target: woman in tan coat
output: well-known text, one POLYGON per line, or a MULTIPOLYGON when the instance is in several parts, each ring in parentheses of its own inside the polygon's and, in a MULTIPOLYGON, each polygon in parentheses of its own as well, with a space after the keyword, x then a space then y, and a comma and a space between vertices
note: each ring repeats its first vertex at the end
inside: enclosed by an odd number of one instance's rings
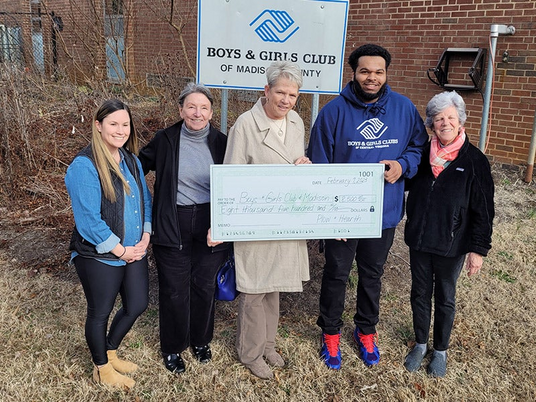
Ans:
MULTIPOLYGON (((235 252, 237 289, 242 293, 239 297, 237 340, 236 344, 239 360, 256 376, 265 379, 273 378, 273 374, 268 364, 278 367, 284 366, 285 362, 275 348, 275 341, 279 317, 279 292, 291 292, 302 291, 302 282, 309 280, 309 266, 306 240, 286 240, 284 241, 269 241, 235 242, 234 247, 235 252)), ((298 65, 285 61, 272 63, 268 68, 266 73, 268 82, 265 88, 265 93, 250 110, 239 116, 229 133, 224 164, 297 164, 312 163, 304 155, 304 127, 302 119, 292 110, 297 100, 302 81, 301 71, 298 65)))

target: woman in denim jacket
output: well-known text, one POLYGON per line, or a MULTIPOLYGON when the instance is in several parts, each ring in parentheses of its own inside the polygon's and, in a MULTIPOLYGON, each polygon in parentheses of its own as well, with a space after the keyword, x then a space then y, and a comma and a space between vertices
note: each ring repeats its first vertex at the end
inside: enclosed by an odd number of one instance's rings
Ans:
POLYGON ((146 309, 148 302, 148 270, 146 254, 151 228, 151 196, 146 184, 140 163, 136 156, 138 144, 129 107, 119 100, 107 100, 97 111, 94 118, 91 143, 78 153, 66 171, 65 182, 71 200, 75 224, 70 246, 73 261, 87 300, 87 315, 85 327, 85 334, 94 365, 93 378, 96 382, 121 388, 132 388, 135 383, 130 377, 123 375, 135 371, 138 365, 117 358, 116 350, 140 314, 146 309), (108 322, 118 293, 121 297, 122 306, 115 315, 107 332, 108 322))

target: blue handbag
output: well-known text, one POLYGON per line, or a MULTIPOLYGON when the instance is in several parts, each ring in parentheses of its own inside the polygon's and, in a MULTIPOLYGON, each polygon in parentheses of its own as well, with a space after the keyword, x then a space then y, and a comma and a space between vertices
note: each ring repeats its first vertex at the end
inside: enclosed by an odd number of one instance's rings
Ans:
POLYGON ((215 299, 222 301, 233 301, 238 296, 239 292, 236 288, 236 278, 235 267, 234 254, 231 252, 228 258, 222 265, 219 269, 217 273, 216 282, 215 299))

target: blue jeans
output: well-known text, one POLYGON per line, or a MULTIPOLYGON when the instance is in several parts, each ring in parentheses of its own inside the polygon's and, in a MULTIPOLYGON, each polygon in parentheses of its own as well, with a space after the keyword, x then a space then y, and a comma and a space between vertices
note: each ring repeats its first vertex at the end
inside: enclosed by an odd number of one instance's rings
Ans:
POLYGON ((413 315, 413 324, 417 343, 428 343, 431 322, 432 302, 432 294, 434 298, 434 315, 433 346, 435 350, 443 351, 448 349, 455 313, 456 282, 459 276, 465 259, 465 255, 454 257, 445 257, 434 254, 421 252, 410 249, 410 262, 412 278, 411 295, 411 303, 413 315))
POLYGON ((340 329, 343 325, 342 316, 344 309, 345 295, 347 283, 354 259, 357 263, 358 273, 358 284, 357 289, 356 312, 354 316, 354 323, 363 334, 371 334, 376 332, 375 327, 379 319, 379 304, 381 288, 381 278, 383 274, 386 260, 394 238, 395 228, 382 230, 382 237, 377 239, 346 239, 348 241, 326 240, 325 249, 326 262, 323 274, 320 298, 320 313, 317 323, 325 333, 332 335, 339 333, 340 329))

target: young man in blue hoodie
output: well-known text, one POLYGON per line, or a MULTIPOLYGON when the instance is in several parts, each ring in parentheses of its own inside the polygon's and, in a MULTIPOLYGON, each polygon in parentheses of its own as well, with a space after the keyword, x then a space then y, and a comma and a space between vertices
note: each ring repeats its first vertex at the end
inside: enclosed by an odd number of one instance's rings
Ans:
POLYGON ((384 184, 384 197, 381 238, 325 240, 325 260, 320 299, 320 313, 317 323, 322 329, 322 340, 321 357, 329 368, 340 370, 341 363, 340 340, 346 285, 354 258, 358 268, 358 278, 354 339, 359 348, 359 355, 368 367, 379 363, 380 355, 376 343, 377 336, 376 325, 379 320, 379 303, 382 277, 389 250, 392 244, 396 227, 403 216, 404 194, 404 179, 414 177, 420 162, 422 149, 428 138, 422 119, 413 103, 406 97, 393 91, 387 83, 387 72, 391 59, 390 53, 382 47, 374 44, 365 44, 352 52, 348 61, 353 73, 353 80, 347 84, 339 96, 322 108, 312 130, 307 154, 313 163, 385 163, 384 184))

